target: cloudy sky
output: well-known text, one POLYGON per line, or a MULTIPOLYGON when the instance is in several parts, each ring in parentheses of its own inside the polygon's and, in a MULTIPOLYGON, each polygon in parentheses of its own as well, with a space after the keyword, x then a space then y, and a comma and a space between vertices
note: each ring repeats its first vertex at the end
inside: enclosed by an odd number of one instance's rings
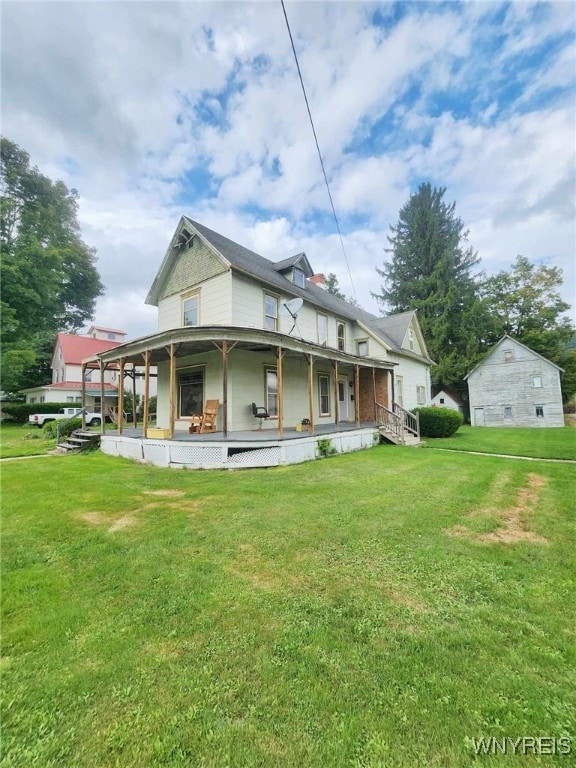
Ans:
POLYGON ((98 249, 98 267, 107 291, 98 304, 96 322, 126 329, 131 337, 156 332, 156 309, 143 303, 180 216, 184 213, 274 261, 304 250, 316 271, 335 272, 346 295, 355 293, 365 309, 380 313, 372 294, 381 284, 375 269, 385 260, 386 235, 403 205, 423 180, 446 189, 488 274, 508 267, 517 255, 565 269, 565 299, 574 302, 575 203, 575 5, 570 2, 285 2, 353 277, 350 282, 319 163, 280 2, 35 2, 2 0, 2 133, 25 149, 42 172, 79 190, 83 239, 98 249))

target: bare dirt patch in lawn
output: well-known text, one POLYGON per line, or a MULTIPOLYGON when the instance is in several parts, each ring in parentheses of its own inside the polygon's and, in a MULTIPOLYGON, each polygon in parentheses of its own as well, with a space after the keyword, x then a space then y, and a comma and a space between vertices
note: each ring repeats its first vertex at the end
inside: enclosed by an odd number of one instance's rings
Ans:
POLYGON ((136 524, 136 519, 131 515, 125 515, 117 520, 108 528, 108 532, 112 533, 125 528, 130 527, 136 524))
POLYGON ((184 491, 173 489, 160 489, 162 490, 148 491, 142 492, 146 495, 156 496, 161 497, 181 497, 185 495, 184 491))
MULTIPOLYGON (((491 514, 497 517, 499 525, 498 529, 490 533, 476 534, 463 525, 458 525, 446 530, 447 534, 454 537, 470 538, 485 543, 493 543, 512 544, 523 541, 542 544, 549 544, 548 539, 528 529, 526 520, 537 508, 543 488, 547 485, 547 480, 541 476, 531 472, 527 477, 527 485, 519 489, 516 502, 514 505, 503 510, 496 510, 493 506, 481 510, 477 509, 469 513, 469 518, 484 514, 491 514)), ((493 496, 501 495, 506 483, 499 477, 491 490, 493 496)))

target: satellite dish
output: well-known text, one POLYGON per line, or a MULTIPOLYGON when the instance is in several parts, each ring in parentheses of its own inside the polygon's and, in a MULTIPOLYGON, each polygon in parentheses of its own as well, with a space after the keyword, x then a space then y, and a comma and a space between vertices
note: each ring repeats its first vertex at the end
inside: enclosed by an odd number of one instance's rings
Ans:
POLYGON ((297 315, 299 311, 302 307, 304 303, 302 297, 298 297, 282 303, 280 307, 280 314, 284 316, 288 316, 292 317, 293 321, 293 325, 289 332, 290 335, 297 324, 297 315))
POLYGON ((303 305, 303 299, 299 297, 282 303, 280 307, 280 313, 285 316, 290 316, 294 319, 299 311, 303 305))

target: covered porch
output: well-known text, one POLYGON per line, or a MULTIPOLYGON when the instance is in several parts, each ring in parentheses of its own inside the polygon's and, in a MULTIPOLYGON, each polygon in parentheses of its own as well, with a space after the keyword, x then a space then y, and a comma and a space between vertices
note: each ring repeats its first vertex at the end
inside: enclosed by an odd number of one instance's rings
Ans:
POLYGON ((137 367, 144 367, 143 426, 140 432, 136 420, 129 426, 119 419, 117 434, 132 439, 158 437, 169 440, 236 440, 239 433, 245 433, 246 440, 275 439, 279 440, 356 429, 369 424, 373 430, 379 420, 379 408, 393 410, 394 394, 393 362, 376 358, 360 357, 272 331, 235 327, 212 326, 179 328, 136 340, 98 354, 95 358, 83 362, 83 367, 98 365, 102 384, 107 366, 116 366, 119 371, 118 412, 123 413, 127 379, 135 381, 137 367), (191 370, 203 370, 202 403, 209 397, 218 400, 218 413, 213 431, 208 434, 189 435, 188 430, 194 418, 184 409, 182 373, 191 370), (249 413, 251 403, 263 404, 263 381, 259 384, 262 371, 272 372, 274 384, 274 407, 263 425, 249 413), (149 385, 152 366, 158 369, 158 415, 156 427, 149 425, 150 408, 149 385))

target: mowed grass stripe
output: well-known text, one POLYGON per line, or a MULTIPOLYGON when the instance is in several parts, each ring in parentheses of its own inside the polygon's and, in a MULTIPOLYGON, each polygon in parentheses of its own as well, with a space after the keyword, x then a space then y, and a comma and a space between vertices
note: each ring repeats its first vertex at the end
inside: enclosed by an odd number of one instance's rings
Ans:
POLYGON ((287 468, 229 473, 162 470, 96 454, 10 465, 3 466, 4 765, 81 766, 474 766, 470 738, 481 735, 563 735, 574 730, 574 521, 571 467, 383 446, 368 451, 287 468), (506 511, 521 508, 518 526, 539 538, 502 543, 481 538, 504 528, 506 511), (525 492, 537 486, 537 502, 525 492))

